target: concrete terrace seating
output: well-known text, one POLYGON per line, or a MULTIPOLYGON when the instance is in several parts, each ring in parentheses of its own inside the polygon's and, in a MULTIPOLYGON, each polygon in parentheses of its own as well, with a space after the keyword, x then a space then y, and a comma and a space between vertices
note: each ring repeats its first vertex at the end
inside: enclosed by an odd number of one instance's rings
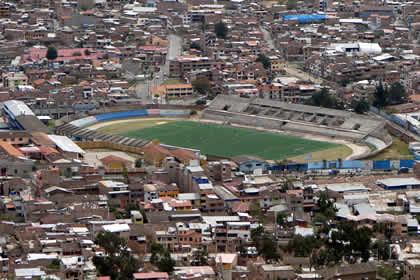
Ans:
POLYGON ((205 111, 203 115, 205 118, 221 120, 228 120, 232 123, 244 124, 249 123, 263 124, 268 128, 274 128, 289 129, 293 131, 304 132, 348 139, 359 140, 364 138, 375 131, 383 130, 385 123, 380 120, 370 118, 366 116, 362 117, 354 113, 346 111, 296 104, 257 98, 252 99, 222 95, 218 95, 215 99, 205 111), (253 122, 249 122, 250 116, 253 116, 253 122), (277 119, 278 124, 275 124, 277 119))

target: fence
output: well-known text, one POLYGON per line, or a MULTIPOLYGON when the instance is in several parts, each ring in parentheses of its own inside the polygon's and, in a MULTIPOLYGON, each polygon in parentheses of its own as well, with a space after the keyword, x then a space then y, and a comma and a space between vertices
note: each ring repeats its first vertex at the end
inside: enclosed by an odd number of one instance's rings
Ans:
POLYGON ((305 163, 287 163, 274 166, 269 166, 267 170, 275 171, 286 170, 310 170, 333 169, 353 169, 376 170, 384 170, 406 168, 412 168, 415 160, 383 160, 379 161, 347 160, 337 160, 333 161, 316 161, 305 163))
POLYGON ((383 111, 382 111, 375 107, 371 106, 370 105, 370 110, 380 115, 388 120, 393 122, 397 124, 406 129, 410 129, 409 130, 417 135, 420 135, 420 130, 413 126, 409 124, 409 122, 405 119, 406 120, 399 118, 400 117, 394 115, 390 115, 383 111))
POLYGON ((141 148, 128 146, 105 141, 92 142, 90 141, 76 141, 75 143, 80 147, 83 149, 109 149, 116 150, 133 153, 140 154, 141 154, 145 151, 141 148))
POLYGON ((115 120, 122 119, 134 118, 143 117, 177 117, 190 116, 190 109, 148 109, 146 110, 140 110, 117 112, 100 114, 79 119, 75 120, 69 123, 79 127, 89 126, 99 122, 115 120))

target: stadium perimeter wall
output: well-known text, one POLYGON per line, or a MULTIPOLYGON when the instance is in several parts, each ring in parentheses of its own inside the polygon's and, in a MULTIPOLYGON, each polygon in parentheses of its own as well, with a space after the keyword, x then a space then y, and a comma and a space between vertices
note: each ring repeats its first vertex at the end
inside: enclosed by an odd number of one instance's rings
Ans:
POLYGON ((78 127, 90 126, 97 123, 101 122, 117 120, 124 119, 144 117, 182 117, 189 116, 192 110, 186 109, 181 110, 173 109, 148 109, 146 110, 140 110, 120 112, 115 112, 96 115, 90 116, 72 121, 70 123, 78 127))

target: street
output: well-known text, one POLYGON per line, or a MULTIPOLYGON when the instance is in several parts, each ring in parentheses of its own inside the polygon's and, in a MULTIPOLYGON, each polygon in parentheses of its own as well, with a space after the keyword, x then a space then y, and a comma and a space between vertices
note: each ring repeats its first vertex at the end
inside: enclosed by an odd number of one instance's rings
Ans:
MULTIPOLYGON (((296 77, 303 80, 310 81, 311 81, 318 84, 322 84, 323 80, 319 78, 317 78, 310 74, 297 69, 290 65, 285 65, 285 70, 288 75, 296 77)), ((276 50, 275 45, 272 39, 272 37, 269 31, 267 30, 262 26, 260 26, 260 30, 264 33, 264 39, 271 50, 276 50)))
MULTIPOLYGON (((151 80, 148 79, 144 82, 138 83, 134 86, 136 91, 137 97, 142 100, 142 103, 147 104, 153 103, 153 99, 150 93, 150 87, 157 86, 163 83, 169 75, 169 60, 173 59, 182 54, 182 38, 174 34, 170 34, 168 37, 169 45, 165 64, 160 67, 160 71, 157 73, 153 73, 153 79, 151 80)), ((165 100, 161 100, 160 102, 165 102, 165 100)))

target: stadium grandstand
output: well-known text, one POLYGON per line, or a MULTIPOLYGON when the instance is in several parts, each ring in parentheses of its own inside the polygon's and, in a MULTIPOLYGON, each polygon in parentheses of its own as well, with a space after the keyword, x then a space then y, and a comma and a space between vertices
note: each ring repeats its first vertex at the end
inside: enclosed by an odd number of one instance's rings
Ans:
POLYGON ((44 125, 32 111, 24 102, 16 100, 10 100, 3 103, 3 111, 5 119, 10 127, 14 129, 20 130, 24 130, 29 132, 33 131, 42 132, 48 133, 49 132, 48 128, 44 125))
POLYGON ((211 119, 238 124, 261 127, 268 129, 273 129, 319 135, 349 140, 360 141, 365 141, 369 138, 379 139, 384 142, 389 137, 384 128, 386 122, 365 116, 361 116, 351 112, 298 104, 294 104, 258 98, 253 99, 229 96, 218 95, 204 112, 203 117, 207 119, 211 119))

